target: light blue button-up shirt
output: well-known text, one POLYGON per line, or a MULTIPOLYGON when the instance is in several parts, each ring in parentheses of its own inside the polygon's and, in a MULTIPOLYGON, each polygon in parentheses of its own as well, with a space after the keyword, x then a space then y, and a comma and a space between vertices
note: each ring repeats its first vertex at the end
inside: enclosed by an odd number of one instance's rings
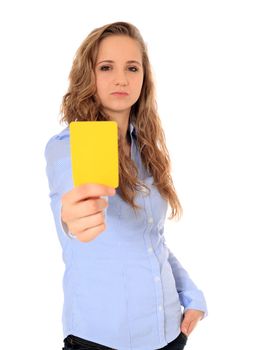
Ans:
POLYGON ((204 296, 166 244, 164 236, 164 224, 168 205, 153 184, 153 179, 143 167, 137 145, 137 132, 131 121, 129 127, 131 142, 131 157, 137 165, 140 177, 150 189, 150 194, 146 191, 138 192, 135 202, 143 208, 135 214, 134 210, 116 194, 108 198, 109 205, 105 210, 106 229, 92 241, 85 243, 71 237, 67 232, 67 228, 61 220, 61 196, 74 187, 72 177, 69 137, 69 126, 51 138, 45 146, 46 169, 50 191, 50 203, 54 218, 57 234, 62 247, 65 270, 63 280, 64 301, 62 317, 64 339, 70 334, 119 350, 152 350, 162 348, 179 335, 183 312, 189 309, 203 310, 207 316, 207 309, 204 296))

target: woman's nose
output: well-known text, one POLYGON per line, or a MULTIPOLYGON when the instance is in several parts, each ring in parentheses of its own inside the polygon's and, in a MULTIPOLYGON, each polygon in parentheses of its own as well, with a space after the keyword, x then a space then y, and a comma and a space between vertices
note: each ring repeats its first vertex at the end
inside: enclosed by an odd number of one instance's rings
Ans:
POLYGON ((126 85, 128 82, 126 74, 126 72, 122 71, 118 71, 116 74, 115 79, 115 83, 118 84, 122 85, 126 85))

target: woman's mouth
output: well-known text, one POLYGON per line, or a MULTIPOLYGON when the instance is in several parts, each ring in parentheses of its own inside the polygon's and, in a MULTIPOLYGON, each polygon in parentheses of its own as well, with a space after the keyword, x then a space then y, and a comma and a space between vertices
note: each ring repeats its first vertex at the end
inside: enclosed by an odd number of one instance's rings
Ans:
POLYGON ((128 93, 124 92, 113 92, 112 95, 119 96, 128 96, 128 93))

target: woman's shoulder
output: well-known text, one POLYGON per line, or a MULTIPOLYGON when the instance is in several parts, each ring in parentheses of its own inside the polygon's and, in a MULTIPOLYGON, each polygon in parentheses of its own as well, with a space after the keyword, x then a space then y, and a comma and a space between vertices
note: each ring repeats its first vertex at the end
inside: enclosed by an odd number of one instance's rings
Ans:
POLYGON ((44 153, 47 160, 56 157, 56 158, 61 157, 59 158, 69 155, 69 128, 68 126, 65 128, 60 132, 56 134, 55 134, 49 138, 45 146, 45 150, 44 153))
POLYGON ((69 138, 69 126, 67 126, 67 127, 63 129, 63 130, 56 134, 50 137, 50 140, 49 138, 48 143, 53 141, 54 140, 62 140, 68 138, 69 138))

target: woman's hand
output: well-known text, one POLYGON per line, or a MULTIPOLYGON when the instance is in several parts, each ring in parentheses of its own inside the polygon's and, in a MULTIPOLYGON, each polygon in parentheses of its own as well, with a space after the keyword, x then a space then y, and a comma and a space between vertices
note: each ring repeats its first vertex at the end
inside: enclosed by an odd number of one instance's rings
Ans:
POLYGON ((85 184, 73 188, 72 190, 64 194, 61 199, 62 204, 61 209, 61 219, 67 226, 70 232, 75 235, 76 238, 82 242, 88 242, 94 239, 107 228, 106 227, 104 213, 104 209, 108 206, 108 202, 103 198, 99 198, 102 196, 111 196, 115 194, 115 190, 113 188, 99 184, 85 184))
POLYGON ((198 322, 199 321, 203 318, 204 314, 204 312, 199 310, 189 309, 184 313, 183 319, 181 325, 181 331, 187 335, 188 337, 190 334, 196 326, 198 322))

